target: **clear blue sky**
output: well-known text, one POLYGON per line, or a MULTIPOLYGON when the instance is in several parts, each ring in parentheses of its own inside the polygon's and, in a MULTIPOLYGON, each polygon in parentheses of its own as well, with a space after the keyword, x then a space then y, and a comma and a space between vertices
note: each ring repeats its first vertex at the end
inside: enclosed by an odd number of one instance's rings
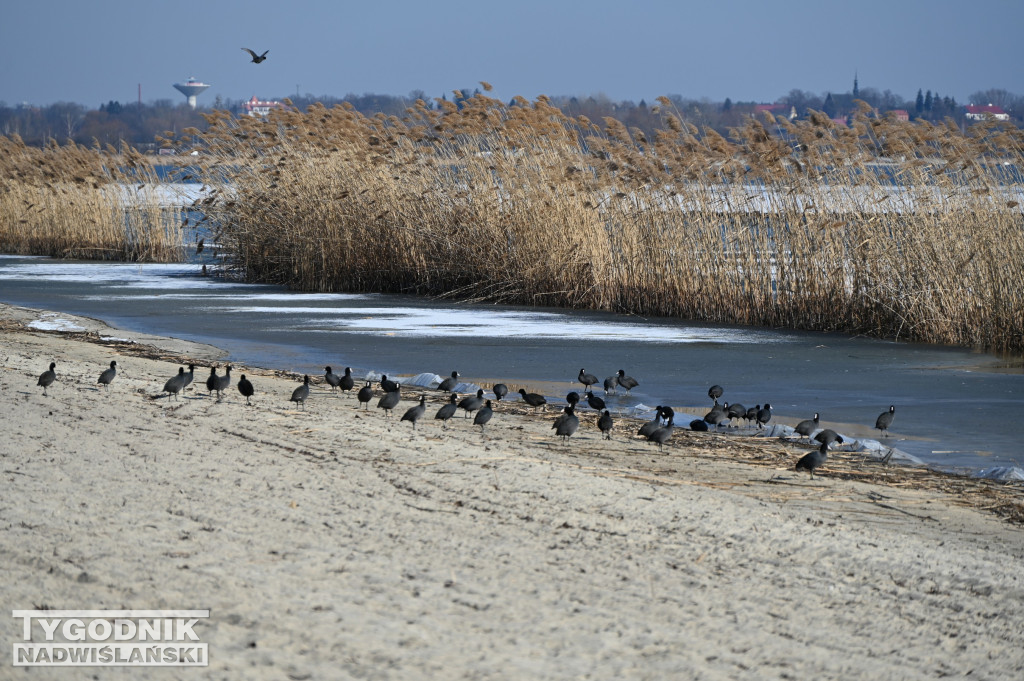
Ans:
POLYGON ((134 102, 141 83, 143 101, 185 99, 170 86, 191 76, 213 85, 198 101, 210 106, 217 95, 232 99, 282 97, 296 93, 338 96, 368 93, 404 95, 419 89, 431 97, 490 81, 498 98, 603 94, 615 100, 651 101, 659 95, 770 102, 795 88, 818 94, 849 91, 856 70, 860 85, 913 98, 919 88, 953 96, 963 104, 972 92, 995 87, 1023 94, 1024 1, 1018 0, 705 0, 701 2, 682 0, 516 0, 500 3, 483 0, 392 0, 384 2, 329 0, 1 0, 0 5, 0 102, 44 105, 60 101, 80 102, 91 109, 106 101, 134 102), (263 64, 253 65, 240 47, 271 51, 263 64))

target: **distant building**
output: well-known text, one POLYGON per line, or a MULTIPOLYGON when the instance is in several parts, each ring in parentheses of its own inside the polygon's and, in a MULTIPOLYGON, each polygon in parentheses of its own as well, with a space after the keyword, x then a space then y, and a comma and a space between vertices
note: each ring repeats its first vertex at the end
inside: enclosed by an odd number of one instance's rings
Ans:
POLYGON ((909 112, 905 110, 901 109, 893 109, 887 113, 897 120, 904 121, 909 121, 910 119, 909 112))
POLYGON ((1001 107, 991 104, 986 105, 968 105, 965 107, 967 119, 976 120, 1000 120, 1004 121, 1009 120, 1010 116, 1001 107))
MULTIPOLYGON (((186 96, 188 105, 194 110, 197 105, 197 96, 211 86, 198 80, 191 76, 186 82, 173 84, 173 87, 186 96)), ((140 92, 140 102, 141 100, 141 90, 140 92)))
POLYGON ((271 110, 276 109, 286 109, 287 107, 281 102, 274 100, 265 101, 260 99, 254 95, 251 99, 243 103, 242 107, 247 115, 262 118, 268 116, 271 110))
POLYGON ((793 120, 797 118, 797 113, 795 107, 787 107, 791 110, 786 114, 787 105, 779 103, 773 103, 771 104, 755 104, 753 110, 754 114, 759 114, 763 112, 768 112, 774 114, 779 114, 786 115, 789 120, 793 120))

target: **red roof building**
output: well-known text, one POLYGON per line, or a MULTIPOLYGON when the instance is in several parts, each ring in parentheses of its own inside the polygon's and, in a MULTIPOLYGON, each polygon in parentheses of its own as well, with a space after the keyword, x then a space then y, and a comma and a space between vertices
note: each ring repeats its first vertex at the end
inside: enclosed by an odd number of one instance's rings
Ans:
POLYGON ((966 111, 966 118, 974 120, 1009 120, 1010 116, 999 106, 989 104, 987 105, 968 105, 965 107, 966 111))
POLYGON ((255 117, 266 117, 274 109, 283 109, 287 108, 284 104, 278 101, 266 101, 260 100, 254 95, 251 99, 243 103, 242 107, 247 115, 255 117))

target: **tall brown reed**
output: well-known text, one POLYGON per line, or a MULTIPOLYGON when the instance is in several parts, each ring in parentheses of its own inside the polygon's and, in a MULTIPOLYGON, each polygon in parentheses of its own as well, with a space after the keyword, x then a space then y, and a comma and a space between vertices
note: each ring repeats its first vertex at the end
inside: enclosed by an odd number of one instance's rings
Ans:
POLYGON ((309 290, 394 291, 519 303, 581 307, 729 323, 850 332, 1016 352, 1024 351, 1024 294, 1018 284, 1024 265, 1020 174, 1024 138, 1019 130, 984 123, 967 130, 876 117, 864 106, 848 129, 813 111, 808 120, 753 119, 726 139, 711 130, 698 130, 661 99, 664 127, 653 140, 611 118, 602 124, 567 117, 544 98, 507 104, 478 94, 459 106, 440 100, 436 109, 418 101, 403 117, 365 117, 346 107, 281 112, 264 121, 214 114, 201 140, 226 180, 221 201, 209 207, 243 277, 309 290))
POLYGON ((31 148, 15 137, 0 137, 0 251, 19 254, 46 255, 68 258, 143 261, 175 261, 183 256, 183 237, 179 219, 180 207, 161 205, 153 187, 159 183, 149 162, 131 148, 119 153, 113 149, 86 148, 72 143, 62 146, 52 142, 44 148, 31 148))

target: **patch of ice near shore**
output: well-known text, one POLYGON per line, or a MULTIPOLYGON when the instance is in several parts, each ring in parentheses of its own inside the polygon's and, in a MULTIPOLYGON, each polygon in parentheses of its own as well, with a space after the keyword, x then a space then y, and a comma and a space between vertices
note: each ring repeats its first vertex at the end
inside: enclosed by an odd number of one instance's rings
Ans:
POLYGON ((635 417, 653 417, 655 407, 650 406, 640 403, 632 407, 628 415, 635 417))
POLYGON ((781 424, 769 424, 755 435, 761 437, 774 437, 782 439, 789 438, 797 436, 793 427, 781 424))
POLYGON ((422 373, 412 377, 400 378, 395 380, 403 385, 427 388, 431 388, 439 384, 442 379, 439 375, 430 372, 426 373, 422 373))
POLYGON ((200 276, 201 266, 176 263, 75 263, 44 261, 8 266, 0 274, 0 281, 57 281, 67 283, 85 283, 136 288, 169 289, 211 289, 224 284, 215 278, 200 276))
POLYGON ((45 314, 42 318, 29 322, 26 326, 39 330, 69 332, 75 332, 84 331, 85 328, 68 319, 60 317, 54 314, 45 314))
POLYGON ((923 460, 899 449, 891 447, 872 439, 853 439, 844 437, 844 450, 864 453, 871 458, 880 460, 888 458, 890 462, 915 465, 927 465, 923 460))
POLYGON ((442 337, 464 336, 489 337, 497 333, 506 338, 550 338, 585 337, 589 340, 643 342, 686 343, 752 343, 771 344, 792 342, 791 336, 754 330, 697 326, 693 327, 606 321, 596 325, 591 321, 553 312, 540 311, 492 310, 479 308, 357 307, 256 306, 229 306, 218 308, 219 313, 298 315, 306 316, 301 322, 306 328, 335 328, 353 333, 385 335, 399 337, 442 337))
POLYGON ((1024 481, 1024 469, 1017 467, 996 466, 983 469, 972 474, 971 477, 1002 481, 1024 481))
MULTIPOLYGON (((437 374, 429 372, 407 377, 394 376, 383 372, 369 371, 366 375, 365 380, 376 382, 380 380, 382 376, 389 375, 390 380, 393 380, 400 385, 406 387, 435 388, 443 379, 437 374)), ((481 387, 471 383, 458 383, 455 388, 455 392, 460 393, 474 393, 481 387)))
MULTIPOLYGON (((924 461, 900 449, 891 447, 873 439, 860 439, 846 436, 839 434, 843 439, 843 444, 834 443, 831 449, 839 449, 843 451, 864 453, 869 458, 879 460, 887 460, 894 463, 914 465, 927 465, 924 461)), ((767 426, 755 435, 759 437, 776 437, 782 439, 806 439, 796 433, 793 427, 782 424, 767 425, 767 426)), ((812 435, 816 434, 823 429, 817 429, 812 435)))

